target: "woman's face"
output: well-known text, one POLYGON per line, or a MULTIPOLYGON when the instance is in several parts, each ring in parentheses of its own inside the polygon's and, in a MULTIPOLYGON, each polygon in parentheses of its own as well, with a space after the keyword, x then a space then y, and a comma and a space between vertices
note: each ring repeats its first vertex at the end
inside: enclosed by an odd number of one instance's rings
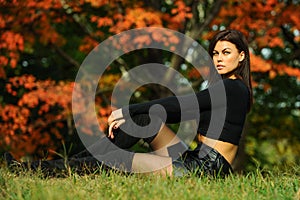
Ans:
MULTIPOLYGON (((215 46, 213 53, 213 58, 214 64, 219 74, 229 74, 239 66, 239 62, 243 60, 245 56, 245 52, 239 52, 235 45, 235 44, 232 43, 227 41, 218 41, 215 46)), ((236 78, 235 75, 232 75, 227 78, 236 78)))

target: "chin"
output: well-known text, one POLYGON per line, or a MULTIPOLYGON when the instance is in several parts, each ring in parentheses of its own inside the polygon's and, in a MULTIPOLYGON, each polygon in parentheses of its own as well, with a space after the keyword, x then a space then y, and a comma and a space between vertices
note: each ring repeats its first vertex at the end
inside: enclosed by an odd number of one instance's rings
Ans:
POLYGON ((227 72, 223 72, 219 71, 217 72, 221 75, 223 75, 227 74, 227 72))

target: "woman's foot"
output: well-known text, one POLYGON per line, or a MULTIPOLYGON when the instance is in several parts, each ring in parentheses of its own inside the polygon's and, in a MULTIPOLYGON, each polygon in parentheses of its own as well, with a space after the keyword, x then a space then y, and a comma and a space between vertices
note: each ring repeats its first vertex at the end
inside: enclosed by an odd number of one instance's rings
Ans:
POLYGON ((21 163, 16 160, 12 155, 11 153, 7 152, 5 152, 3 158, 4 156, 4 161, 6 162, 7 166, 10 171, 15 171, 16 167, 20 167, 21 165, 21 163))

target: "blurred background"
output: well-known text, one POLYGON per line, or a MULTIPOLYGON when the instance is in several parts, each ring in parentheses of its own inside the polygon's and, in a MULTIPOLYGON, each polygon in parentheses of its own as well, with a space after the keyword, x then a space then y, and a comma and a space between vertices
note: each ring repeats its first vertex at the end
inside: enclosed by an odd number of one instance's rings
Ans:
MULTIPOLYGON (((217 31, 230 28, 239 30, 245 34, 249 43, 251 54, 252 83, 254 88, 254 105, 247 118, 239 152, 234 166, 236 170, 249 171, 259 168, 267 169, 288 167, 299 165, 300 159, 300 0, 181 0, 76 0, 72 1, 64 0, 0 0, 0 153, 10 151, 19 159, 50 159, 60 155, 70 155, 79 151, 83 148, 74 125, 72 111, 72 92, 77 71, 84 59, 93 48, 111 36, 130 29, 148 27, 163 27, 183 33, 197 41, 206 49, 213 34, 217 31)), ((178 71, 186 78, 197 92, 201 89, 203 78, 197 71, 196 66, 192 66, 177 55, 156 49, 142 49, 119 57, 105 71, 101 78, 95 99, 99 125, 97 128, 106 131, 106 120, 111 111, 111 96, 114 86, 123 74, 136 66, 150 62, 163 64, 178 71)), ((158 85, 141 86, 132 96, 132 102, 139 102, 171 95, 170 91, 158 85)), ((136 42, 163 42, 167 44, 175 40, 173 36, 167 37, 139 38, 136 42)), ((89 117, 82 118, 82 123, 89 123, 89 117)), ((82 131, 92 135, 93 131, 88 129, 82 131)), ((166 76, 164 81, 179 81, 170 79, 166 76)))

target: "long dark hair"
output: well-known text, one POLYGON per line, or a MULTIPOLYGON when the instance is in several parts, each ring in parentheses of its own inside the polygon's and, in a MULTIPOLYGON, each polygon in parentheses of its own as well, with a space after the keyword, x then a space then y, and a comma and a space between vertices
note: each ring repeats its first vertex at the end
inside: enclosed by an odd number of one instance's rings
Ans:
MULTIPOLYGON (((248 88, 250 95, 250 105, 249 110, 251 106, 253 101, 252 86, 251 80, 250 63, 250 57, 248 43, 244 35, 240 32, 236 30, 224 30, 219 32, 211 39, 209 47, 208 52, 211 57, 213 57, 213 52, 217 42, 220 41, 227 41, 234 44, 240 53, 243 51, 245 55, 245 57, 239 64, 239 66, 230 74, 233 74, 244 82, 248 88)), ((221 78, 225 78, 224 74, 221 78)), ((217 73, 215 69, 215 73, 217 73)))

